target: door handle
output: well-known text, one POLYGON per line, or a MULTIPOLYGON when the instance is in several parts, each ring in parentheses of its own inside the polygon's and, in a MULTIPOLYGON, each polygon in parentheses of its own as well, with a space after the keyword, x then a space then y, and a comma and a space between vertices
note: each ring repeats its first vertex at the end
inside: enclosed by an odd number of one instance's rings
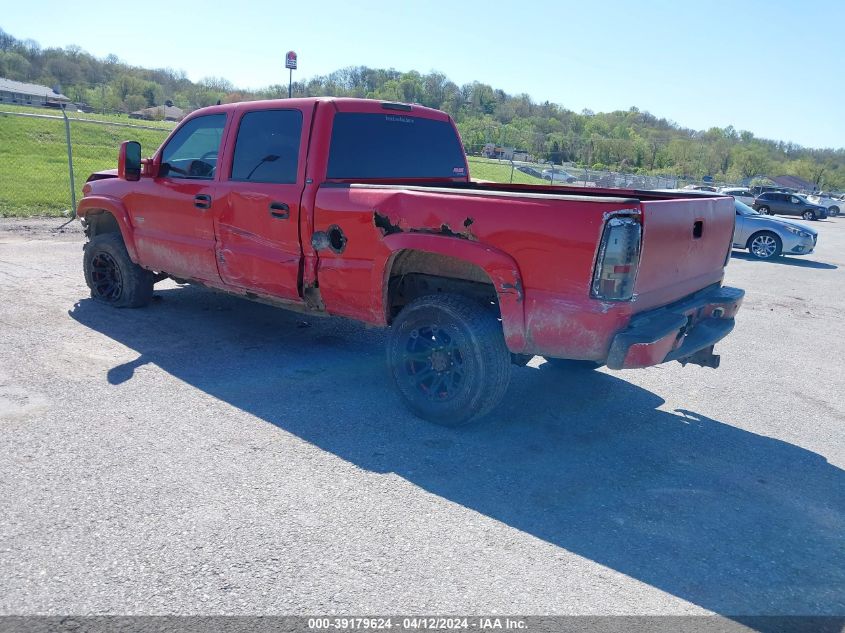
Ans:
POLYGON ((202 210, 209 209, 211 205, 211 196, 203 194, 195 195, 194 202, 194 206, 202 210))
POLYGON ((290 214, 290 210, 288 205, 284 203, 278 202, 271 202, 269 206, 271 216, 278 219, 288 219, 290 214))

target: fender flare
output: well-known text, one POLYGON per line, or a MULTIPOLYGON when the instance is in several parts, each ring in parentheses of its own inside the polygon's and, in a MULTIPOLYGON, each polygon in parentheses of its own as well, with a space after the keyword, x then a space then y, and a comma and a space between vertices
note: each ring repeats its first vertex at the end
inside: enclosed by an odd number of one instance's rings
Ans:
POLYGON ((88 216, 96 215, 104 212, 109 213, 116 219, 123 240, 130 258, 134 263, 138 263, 137 251, 134 239, 134 232, 130 220, 128 212, 120 199, 108 196, 94 196, 85 196, 78 204, 77 214, 79 218, 87 221, 88 216))
POLYGON ((389 254, 376 263, 373 269, 373 287, 380 295, 387 315, 387 296, 389 276, 395 258, 401 251, 414 250, 451 257, 478 266, 486 273, 493 283, 499 303, 505 340, 510 351, 518 353, 525 349, 524 285, 517 262, 508 254, 491 246, 477 242, 448 236, 416 233, 399 233, 386 236, 382 241, 389 250, 389 254))

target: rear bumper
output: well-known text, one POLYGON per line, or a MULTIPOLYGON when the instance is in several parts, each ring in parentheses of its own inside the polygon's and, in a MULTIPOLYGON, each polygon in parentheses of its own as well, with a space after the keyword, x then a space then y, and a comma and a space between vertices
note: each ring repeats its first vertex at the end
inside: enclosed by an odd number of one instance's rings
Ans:
POLYGON ((671 305, 637 315, 631 321, 628 328, 616 335, 612 341, 606 364, 611 369, 641 368, 675 360, 711 366, 718 366, 718 357, 712 355, 712 346, 730 333, 734 326, 734 318, 744 298, 744 290, 728 287, 711 286, 671 305))

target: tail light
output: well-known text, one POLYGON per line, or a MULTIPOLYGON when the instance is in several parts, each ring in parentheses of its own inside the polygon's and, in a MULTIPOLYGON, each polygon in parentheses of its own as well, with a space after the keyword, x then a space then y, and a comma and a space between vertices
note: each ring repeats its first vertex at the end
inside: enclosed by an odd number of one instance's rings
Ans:
POLYGON ((631 217, 612 217, 605 223, 594 271, 591 292, 592 296, 600 299, 624 301, 632 298, 640 258, 642 227, 638 219, 631 217))

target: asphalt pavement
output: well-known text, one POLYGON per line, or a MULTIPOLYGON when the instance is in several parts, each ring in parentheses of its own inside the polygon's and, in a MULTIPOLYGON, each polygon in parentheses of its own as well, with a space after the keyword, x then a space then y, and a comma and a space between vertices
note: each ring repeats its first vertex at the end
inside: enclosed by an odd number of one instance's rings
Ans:
POLYGON ((726 282, 748 291, 733 334, 717 347, 723 366, 715 370, 674 363, 639 371, 567 373, 545 366, 540 358, 515 371, 506 401, 487 421, 459 431, 434 427, 407 414, 390 385, 384 363, 384 332, 341 319, 308 317, 170 281, 159 283, 153 305, 140 310, 115 310, 92 302, 81 274, 83 237, 77 223, 58 233, 59 220, 0 220, 0 614, 506 613, 537 614, 845 614, 845 338, 845 217, 818 222, 819 245, 815 254, 760 263, 739 252, 729 265, 726 282))

